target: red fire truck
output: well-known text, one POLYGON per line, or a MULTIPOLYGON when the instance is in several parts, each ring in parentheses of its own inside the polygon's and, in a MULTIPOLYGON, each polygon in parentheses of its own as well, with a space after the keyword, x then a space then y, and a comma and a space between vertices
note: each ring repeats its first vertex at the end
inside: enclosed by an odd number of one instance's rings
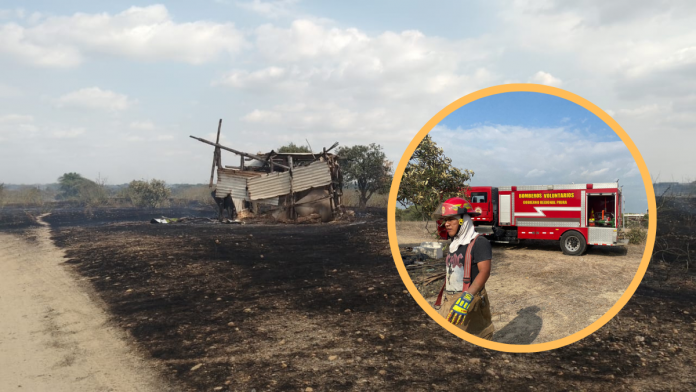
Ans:
POLYGON ((617 230, 621 227, 622 191, 617 182, 609 183, 490 187, 477 186, 466 189, 466 197, 480 216, 472 218, 477 231, 493 241, 511 243, 515 243, 522 239, 539 239, 560 241, 561 248, 566 255, 582 255, 589 245, 603 245, 614 246, 627 244, 628 240, 617 240, 617 230))

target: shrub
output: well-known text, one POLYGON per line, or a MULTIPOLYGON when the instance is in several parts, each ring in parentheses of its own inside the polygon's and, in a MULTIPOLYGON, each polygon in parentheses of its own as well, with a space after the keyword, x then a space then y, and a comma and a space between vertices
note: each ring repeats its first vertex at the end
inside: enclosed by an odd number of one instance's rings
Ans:
POLYGON ((395 219, 397 221, 422 221, 423 218, 420 212, 414 206, 410 206, 405 209, 396 208, 395 219))
POLYGON ((166 183, 162 180, 152 179, 150 182, 134 180, 129 183, 126 193, 132 204, 137 207, 141 207, 156 208, 164 206, 168 201, 171 191, 166 187, 166 183))
POLYGON ((644 243, 647 239, 647 231, 639 227, 634 227, 627 231, 627 238, 629 239, 629 243, 632 244, 640 244, 644 243))
POLYGON ((78 186, 76 199, 78 200, 80 204, 89 207, 93 207, 107 204, 109 195, 104 183, 88 181, 84 181, 78 186))

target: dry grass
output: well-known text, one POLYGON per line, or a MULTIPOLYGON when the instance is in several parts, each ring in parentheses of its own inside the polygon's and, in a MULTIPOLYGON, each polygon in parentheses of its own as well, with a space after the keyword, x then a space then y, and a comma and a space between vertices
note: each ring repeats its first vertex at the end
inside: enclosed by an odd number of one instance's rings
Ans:
MULTIPOLYGON (((356 190, 345 189, 343 195, 343 205, 347 207, 355 207, 359 206, 359 192, 356 190)), ((367 203, 367 207, 375 207, 386 208, 388 203, 388 194, 381 194, 375 193, 370 198, 367 203)))
POLYGON ((419 244, 422 242, 440 240, 436 233, 436 221, 431 221, 427 222, 421 221, 402 221, 400 222, 396 222, 396 231, 398 243, 402 246, 408 244, 408 245, 419 244))

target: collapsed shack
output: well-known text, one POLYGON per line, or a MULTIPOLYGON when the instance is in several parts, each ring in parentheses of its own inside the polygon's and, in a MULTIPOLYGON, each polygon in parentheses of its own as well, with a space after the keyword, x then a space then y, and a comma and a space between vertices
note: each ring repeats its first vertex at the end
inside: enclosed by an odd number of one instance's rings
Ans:
POLYGON ((215 147, 209 185, 212 189, 215 171, 217 178, 215 197, 222 198, 230 196, 240 219, 255 217, 260 213, 267 213, 276 220, 301 222, 311 220, 331 221, 342 215, 344 211, 342 203, 343 180, 337 155, 330 153, 337 143, 319 153, 279 153, 272 150, 267 153, 252 154, 236 150, 219 144, 221 119, 218 128, 216 143, 194 136, 190 137, 215 147), (221 150, 225 150, 240 156, 239 166, 222 165, 221 150))

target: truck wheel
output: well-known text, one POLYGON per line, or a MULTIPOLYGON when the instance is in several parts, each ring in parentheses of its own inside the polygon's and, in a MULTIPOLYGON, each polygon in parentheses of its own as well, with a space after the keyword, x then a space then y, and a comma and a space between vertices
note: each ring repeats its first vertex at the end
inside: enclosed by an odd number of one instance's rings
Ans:
POLYGON ((573 256, 580 255, 584 252, 587 246, 584 237, 579 233, 574 231, 570 231, 565 233, 561 236, 560 243, 561 248, 564 254, 573 256))

